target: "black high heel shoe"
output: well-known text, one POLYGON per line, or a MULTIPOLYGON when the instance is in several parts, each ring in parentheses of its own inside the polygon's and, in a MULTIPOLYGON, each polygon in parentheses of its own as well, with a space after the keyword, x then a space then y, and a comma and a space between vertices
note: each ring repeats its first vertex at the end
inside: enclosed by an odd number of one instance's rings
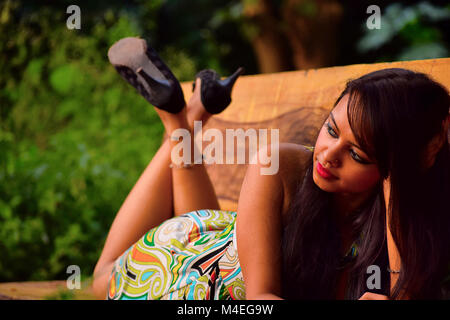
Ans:
POLYGON ((108 57, 110 62, 124 79, 137 89, 140 94, 149 102, 157 108, 173 113, 178 113, 184 108, 185 104, 184 96, 179 82, 170 70, 152 47, 148 46, 145 40, 133 37, 128 37, 118 41, 108 50, 108 57))
MULTIPOLYGON (((206 110, 207 111, 212 114, 217 114, 223 111, 231 102, 231 92, 234 84, 238 77, 244 72, 244 68, 240 67, 234 74, 223 80, 221 80, 219 75, 216 71, 209 69, 202 70, 196 74, 195 79, 201 78, 201 100, 206 110)), ((194 80, 192 92, 195 88, 195 82, 194 80)))

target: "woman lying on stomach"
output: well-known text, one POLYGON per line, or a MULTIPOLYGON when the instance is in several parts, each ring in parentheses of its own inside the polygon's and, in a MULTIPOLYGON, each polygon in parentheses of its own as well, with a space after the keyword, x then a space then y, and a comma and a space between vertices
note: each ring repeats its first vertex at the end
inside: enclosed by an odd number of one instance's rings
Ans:
MULTIPOLYGON (((187 163, 181 166, 171 165, 171 150, 178 143, 168 139, 164 142, 129 194, 114 220, 101 255, 94 272, 94 291, 99 298, 120 299, 424 299, 439 298, 450 258, 450 214, 447 200, 450 196, 450 154, 448 136, 450 98, 446 89, 423 74, 403 69, 383 69, 348 82, 321 128, 314 148, 283 142, 279 147, 279 171, 273 175, 261 175, 262 163, 249 164, 241 190, 237 212, 220 210, 213 186, 203 164, 187 163)), ((219 83, 219 77, 211 69, 197 74, 193 96, 186 106, 179 84, 169 70, 143 40, 133 38, 110 54, 110 59, 124 78, 155 106, 169 136, 179 127, 191 131, 195 120, 207 121, 211 115, 221 112, 229 103, 229 94, 237 75, 231 81, 219 83), (228 96, 220 92, 222 84, 228 96)))

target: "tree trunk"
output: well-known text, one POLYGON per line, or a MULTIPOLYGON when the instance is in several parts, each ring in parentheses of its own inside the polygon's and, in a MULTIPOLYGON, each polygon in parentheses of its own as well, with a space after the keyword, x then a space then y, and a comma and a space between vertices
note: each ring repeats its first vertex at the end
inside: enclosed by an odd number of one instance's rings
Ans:
POLYGON ((325 67, 334 65, 337 53, 339 25, 343 11, 342 6, 338 1, 332 0, 287 0, 283 10, 282 15, 287 24, 286 33, 292 50, 293 62, 296 69, 304 69, 325 67))
POLYGON ((247 1, 243 0, 244 8, 244 16, 246 25, 248 30, 247 34, 253 47, 258 63, 260 73, 272 73, 281 71, 292 70, 293 66, 290 54, 290 49, 284 34, 280 29, 280 19, 276 16, 276 11, 270 0, 265 0, 247 1))
POLYGON ((244 17, 248 35, 258 61, 260 73, 270 73, 298 69, 304 69, 324 67, 334 65, 337 53, 337 43, 338 28, 343 12, 342 5, 336 0, 287 0, 277 9, 272 0, 242 0, 244 7, 244 17))

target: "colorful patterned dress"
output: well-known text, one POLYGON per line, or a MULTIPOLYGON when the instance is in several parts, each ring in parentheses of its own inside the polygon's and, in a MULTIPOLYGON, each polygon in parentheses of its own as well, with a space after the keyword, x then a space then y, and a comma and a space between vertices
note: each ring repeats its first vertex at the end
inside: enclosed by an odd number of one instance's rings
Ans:
POLYGON ((109 281, 109 287, 107 299, 177 299, 193 299, 197 300, 210 299, 245 299, 245 287, 237 253, 235 229, 236 212, 223 210, 196 210, 168 220, 147 232, 144 236, 123 253, 115 262, 109 281))

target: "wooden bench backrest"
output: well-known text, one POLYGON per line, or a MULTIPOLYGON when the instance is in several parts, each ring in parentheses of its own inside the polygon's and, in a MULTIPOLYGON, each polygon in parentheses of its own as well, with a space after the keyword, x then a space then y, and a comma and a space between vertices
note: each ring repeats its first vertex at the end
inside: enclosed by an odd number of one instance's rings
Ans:
MULTIPOLYGON (((228 108, 220 114, 213 116, 203 128, 203 133, 209 128, 216 128, 222 131, 225 138, 225 129, 236 129, 241 128, 245 131, 250 128, 259 129, 279 129, 279 142, 290 142, 313 146, 319 129, 348 80, 353 79, 373 71, 386 68, 404 68, 425 73, 444 85, 450 90, 450 58, 402 62, 364 64, 271 74, 241 76, 237 81, 232 94, 232 102, 228 108)), ((208 165, 207 169, 212 181, 222 210, 236 210, 241 186, 248 163, 248 157, 245 164, 218 164, 208 165)), ((182 86, 186 101, 191 97, 192 82, 183 82, 182 86)), ((204 141, 203 148, 210 143, 204 141)))

